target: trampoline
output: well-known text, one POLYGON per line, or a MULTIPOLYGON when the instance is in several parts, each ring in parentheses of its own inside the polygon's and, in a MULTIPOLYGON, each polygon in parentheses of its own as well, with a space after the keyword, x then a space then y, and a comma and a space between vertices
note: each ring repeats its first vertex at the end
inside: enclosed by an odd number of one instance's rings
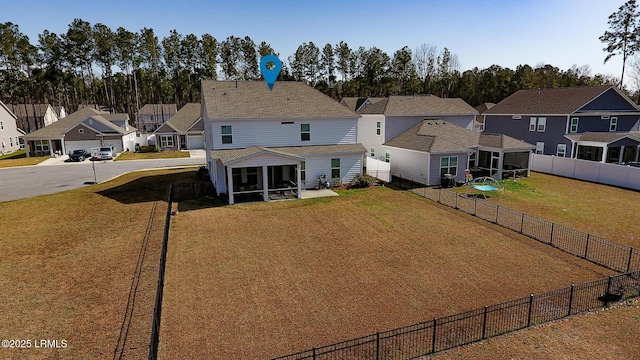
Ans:
POLYGON ((465 192, 467 196, 481 196, 485 198, 490 194, 496 194, 501 197, 504 193, 504 188, 496 179, 489 177, 480 177, 466 183, 465 186, 467 187, 465 192))

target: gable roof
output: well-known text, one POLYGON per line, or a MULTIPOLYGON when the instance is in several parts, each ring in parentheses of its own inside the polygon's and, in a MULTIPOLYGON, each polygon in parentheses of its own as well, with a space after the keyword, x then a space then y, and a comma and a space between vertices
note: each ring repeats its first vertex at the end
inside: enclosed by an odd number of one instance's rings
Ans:
POLYGON ((420 95, 418 96, 390 96, 383 112, 386 115, 394 115, 398 116, 405 115, 431 116, 454 115, 477 115, 478 113, 475 109, 459 98, 443 98, 433 95, 420 95))
POLYGON ((485 147, 501 149, 522 150, 530 150, 536 146, 515 139, 503 134, 480 133, 440 120, 423 120, 385 143, 382 145, 425 152, 437 153, 458 152, 465 152, 472 148, 480 146, 485 147))
POLYGON ((326 95, 302 82, 280 81, 275 84, 271 92, 264 81, 224 81, 202 80, 202 96, 204 103, 205 116, 209 118, 222 119, 310 118, 348 117, 357 118, 357 114, 326 95))
POLYGON ((177 113, 177 104, 146 104, 138 110, 137 115, 169 115, 171 116, 177 113))
POLYGON ((57 121, 48 126, 42 128, 30 133, 25 136, 26 139, 61 138, 65 133, 85 120, 91 118, 95 120, 117 133, 126 134, 136 131, 134 127, 129 126, 129 131, 112 123, 109 119, 118 120, 128 119, 128 114, 111 114, 88 107, 86 107, 68 115, 64 118, 57 121))
MULTIPOLYGON (((201 107, 200 103, 187 103, 173 116, 166 122, 163 126, 167 125, 176 131, 180 133, 185 133, 190 128, 199 120, 201 119, 201 107)), ((159 133, 160 128, 155 131, 159 133)))
POLYGON ((241 159, 251 157, 261 153, 273 153, 284 156, 301 159, 302 160, 304 155, 348 153, 364 154, 367 151, 362 144, 355 144, 318 145, 310 146, 276 147, 268 147, 254 146, 247 148, 239 149, 217 150, 210 151, 211 158, 216 159, 220 159, 225 165, 241 159))
POLYGON ((502 114, 507 115, 514 114, 561 115, 573 113, 581 108, 605 92, 611 90, 615 91, 624 98, 640 112, 640 107, 628 99, 617 87, 610 85, 601 85, 599 86, 591 86, 525 90, 519 90, 483 113, 486 114, 502 114))

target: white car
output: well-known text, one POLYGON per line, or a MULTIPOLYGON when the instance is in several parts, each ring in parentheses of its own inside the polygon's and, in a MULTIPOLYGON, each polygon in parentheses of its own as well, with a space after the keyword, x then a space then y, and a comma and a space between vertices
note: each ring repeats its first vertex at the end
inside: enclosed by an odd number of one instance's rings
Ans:
POLYGON ((98 148, 96 152, 95 153, 94 158, 98 160, 109 160, 114 158, 116 154, 116 152, 113 146, 104 146, 99 148, 98 148))

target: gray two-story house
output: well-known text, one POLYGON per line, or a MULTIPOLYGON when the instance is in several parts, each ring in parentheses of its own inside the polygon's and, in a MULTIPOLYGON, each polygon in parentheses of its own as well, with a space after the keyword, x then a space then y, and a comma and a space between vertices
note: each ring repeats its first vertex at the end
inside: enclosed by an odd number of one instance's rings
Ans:
MULTIPOLYGON (((484 112, 484 129, 488 132, 505 134, 514 138, 536 145, 535 153, 598 161, 602 161, 615 155, 617 160, 608 162, 619 162, 620 144, 614 142, 624 136, 626 141, 630 138, 626 135, 637 129, 640 116, 640 107, 615 86, 609 85, 602 86, 525 90, 518 91, 484 112), (589 143, 578 143, 575 134, 591 134, 589 138, 594 134, 615 133, 621 136, 607 137, 613 139, 614 143, 593 144, 589 143)), ((627 146, 624 158, 635 159, 638 151, 637 146, 627 146)))

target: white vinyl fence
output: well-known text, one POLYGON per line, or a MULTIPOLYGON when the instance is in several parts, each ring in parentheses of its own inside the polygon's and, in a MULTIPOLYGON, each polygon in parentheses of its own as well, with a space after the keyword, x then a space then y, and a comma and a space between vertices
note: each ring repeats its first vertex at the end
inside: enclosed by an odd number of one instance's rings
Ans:
POLYGON ((594 182, 633 189, 640 190, 640 168, 615 164, 608 164, 592 161, 575 159, 537 154, 533 154, 531 169, 534 171, 594 182))
POLYGON ((390 168, 390 163, 372 158, 366 156, 365 160, 366 174, 374 177, 382 181, 389 182, 391 181, 390 168))

